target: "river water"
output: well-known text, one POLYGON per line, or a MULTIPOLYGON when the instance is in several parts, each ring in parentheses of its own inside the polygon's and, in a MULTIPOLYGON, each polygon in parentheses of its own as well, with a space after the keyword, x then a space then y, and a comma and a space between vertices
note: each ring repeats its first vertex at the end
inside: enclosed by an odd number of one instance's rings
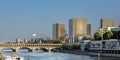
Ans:
POLYGON ((7 55, 8 57, 8 55, 13 56, 20 56, 24 57, 24 60, 120 60, 119 58, 107 57, 101 57, 95 56, 81 55, 72 54, 64 53, 60 53, 48 52, 44 52, 40 53, 36 52, 30 52, 32 53, 28 52, 16 52, 18 53, 10 52, 2 52, 3 55, 7 55))

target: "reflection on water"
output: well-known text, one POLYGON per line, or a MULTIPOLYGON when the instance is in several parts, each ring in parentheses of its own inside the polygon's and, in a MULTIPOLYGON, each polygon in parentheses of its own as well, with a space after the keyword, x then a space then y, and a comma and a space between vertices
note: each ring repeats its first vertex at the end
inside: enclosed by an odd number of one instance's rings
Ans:
POLYGON ((29 58, 31 60, 81 60, 79 59, 86 60, 93 60, 96 58, 94 57, 87 56, 81 55, 75 55, 71 54, 57 53, 49 52, 39 53, 33 52, 35 53, 21 53, 17 52, 19 53, 2 53, 5 55, 10 55, 15 56, 13 55, 23 56, 25 59, 26 60, 29 58))
MULTIPOLYGON (((6 55, 10 55, 14 56, 15 55, 22 56, 26 59, 24 60, 28 60, 28 58, 31 60, 98 60, 98 57, 92 56, 78 55, 71 54, 57 53, 50 52, 36 53, 37 52, 31 53, 19 53, 21 52, 16 53, 10 52, 12 53, 8 52, 10 53, 5 53, 5 52, 2 54, 6 55)), ((99 57, 99 60, 120 60, 120 58, 106 57, 99 57)))
POLYGON ((30 60, 120 60, 120 58, 106 57, 99 57, 100 58, 98 59, 99 58, 95 56, 91 56, 81 55, 76 55, 72 54, 60 53, 46 52, 39 53, 37 52, 25 52, 27 53, 23 52, 15 52, 17 53, 13 52, 2 52, 3 55, 10 55, 15 56, 13 55, 22 56, 24 57, 24 60, 28 60, 29 59, 30 60))

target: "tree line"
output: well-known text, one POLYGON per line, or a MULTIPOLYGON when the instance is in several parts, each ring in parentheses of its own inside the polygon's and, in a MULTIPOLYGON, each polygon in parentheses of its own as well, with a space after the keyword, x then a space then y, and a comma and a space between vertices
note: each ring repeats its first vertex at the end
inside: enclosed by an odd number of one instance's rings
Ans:
POLYGON ((107 32, 102 32, 104 33, 98 32, 97 31, 94 35, 94 39, 97 40, 102 40, 103 37, 103 40, 113 39, 117 39, 120 40, 120 31, 109 31, 107 32))

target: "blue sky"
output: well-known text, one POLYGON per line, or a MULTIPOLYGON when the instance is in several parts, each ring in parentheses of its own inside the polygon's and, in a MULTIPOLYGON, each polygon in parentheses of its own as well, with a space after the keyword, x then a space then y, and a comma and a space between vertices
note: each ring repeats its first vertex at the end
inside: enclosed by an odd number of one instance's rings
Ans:
POLYGON ((62 23, 66 25, 66 31, 68 28, 68 23, 69 19, 74 18, 86 18, 88 21, 88 23, 92 24, 92 33, 94 33, 100 25, 100 19, 102 18, 106 19, 110 19, 111 18, 116 20, 118 26, 120 23, 120 0, 0 0, 0 41, 15 41, 16 38, 22 38, 20 39, 29 38, 33 35, 32 34, 36 33, 39 36, 37 37, 46 36, 51 37, 52 35, 52 24, 55 23, 62 23))

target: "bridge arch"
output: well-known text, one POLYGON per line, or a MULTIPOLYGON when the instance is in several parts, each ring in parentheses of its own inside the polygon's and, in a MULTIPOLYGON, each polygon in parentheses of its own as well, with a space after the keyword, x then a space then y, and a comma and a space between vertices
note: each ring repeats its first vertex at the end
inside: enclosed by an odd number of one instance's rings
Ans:
POLYGON ((60 52, 64 50, 60 47, 54 47, 53 49, 52 47, 50 51, 55 52, 60 52))
POLYGON ((34 52, 33 51, 31 48, 27 47, 20 47, 16 50, 20 52, 19 50, 22 49, 27 49, 29 53, 30 52, 34 52))
POLYGON ((7 50, 13 50, 11 51, 16 52, 16 49, 9 47, 4 47, 0 49, 0 51, 7 50))
POLYGON ((34 50, 34 51, 39 50, 41 50, 45 52, 49 52, 47 51, 49 50, 43 47, 36 47, 34 50))

